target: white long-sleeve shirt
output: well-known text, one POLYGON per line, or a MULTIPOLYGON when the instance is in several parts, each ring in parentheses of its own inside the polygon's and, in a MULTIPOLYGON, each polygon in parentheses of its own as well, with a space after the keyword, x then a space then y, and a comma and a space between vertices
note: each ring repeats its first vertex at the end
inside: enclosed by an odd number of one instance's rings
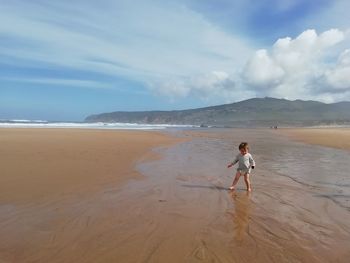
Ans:
POLYGON ((251 154, 249 153, 244 154, 246 155, 242 155, 240 152, 236 157, 232 163, 232 165, 236 164, 238 161, 238 166, 237 170, 251 170, 249 169, 253 166, 255 166, 255 162, 251 154))

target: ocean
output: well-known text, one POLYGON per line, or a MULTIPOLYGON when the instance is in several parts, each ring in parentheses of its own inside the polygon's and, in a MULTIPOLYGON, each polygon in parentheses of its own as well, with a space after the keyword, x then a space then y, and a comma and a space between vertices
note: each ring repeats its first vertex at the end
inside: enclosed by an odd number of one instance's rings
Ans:
POLYGON ((100 129, 137 130, 154 130, 175 129, 179 129, 198 128, 198 126, 192 125, 184 125, 162 124, 146 124, 128 123, 92 122, 94 123, 82 122, 58 122, 42 120, 23 120, 15 119, 13 120, 0 120, 0 128, 70 128, 93 129, 100 129))

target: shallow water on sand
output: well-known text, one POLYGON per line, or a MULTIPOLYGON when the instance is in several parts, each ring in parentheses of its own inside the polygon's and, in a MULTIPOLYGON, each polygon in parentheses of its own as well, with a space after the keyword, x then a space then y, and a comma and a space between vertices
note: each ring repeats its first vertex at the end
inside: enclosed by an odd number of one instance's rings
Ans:
POLYGON ((294 142, 278 136, 272 132, 261 130, 223 130, 214 132, 192 134, 194 140, 176 146, 165 153, 165 158, 160 162, 142 164, 140 169, 157 189, 162 206, 158 216, 166 214, 169 228, 161 230, 170 238, 160 243, 149 257, 156 262, 164 251, 173 251, 177 262, 181 261, 190 262, 331 262, 346 262, 350 252, 350 216, 348 202, 348 180, 346 165, 350 161, 349 152, 294 142), (231 184, 235 170, 226 168, 227 163, 231 161, 237 152, 237 145, 242 141, 250 141, 251 151, 257 162, 257 168, 252 172, 253 193, 247 193, 242 178, 239 183, 237 191, 231 192, 226 189, 231 184), (183 247, 177 247, 170 237, 181 240, 183 247))
POLYGON ((193 140, 178 144, 168 149, 155 149, 163 155, 163 159, 138 164, 137 168, 145 177, 125 184, 121 187, 112 185, 100 192, 90 196, 67 197, 54 203, 31 204, 25 207, 0 206, 1 231, 8 239, 0 241, 0 247, 4 249, 4 259, 9 258, 9 262, 177 262, 348 262, 350 254, 350 213, 347 199, 348 187, 346 164, 349 160, 349 152, 293 142, 268 130, 212 130, 205 132, 180 132, 179 136, 189 137, 193 140), (226 169, 227 165, 237 153, 237 145, 242 141, 248 141, 257 164, 251 175, 253 193, 246 192, 243 180, 239 181, 236 191, 228 191, 236 169, 226 169))
POLYGON ((288 176, 297 182, 305 185, 312 186, 315 192, 321 197, 329 198, 336 203, 350 211, 350 171, 349 167, 350 161, 350 153, 349 151, 320 146, 313 146, 302 143, 291 142, 279 138, 264 148, 271 151, 263 153, 262 160, 269 167, 274 171, 284 176, 288 176))

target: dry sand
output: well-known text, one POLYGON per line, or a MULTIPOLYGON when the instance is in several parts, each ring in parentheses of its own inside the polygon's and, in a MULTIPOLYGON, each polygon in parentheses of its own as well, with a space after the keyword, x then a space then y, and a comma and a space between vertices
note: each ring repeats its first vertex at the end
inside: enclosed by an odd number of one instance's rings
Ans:
POLYGON ((118 183, 139 175, 133 167, 137 161, 145 157, 152 147, 169 144, 175 140, 162 134, 153 132, 90 130, 52 129, 0 129, 0 165, 1 169, 0 184, 0 202, 5 203, 22 202, 26 203, 53 197, 57 195, 84 194, 100 189, 112 183, 118 183))
POLYGON ((331 147, 350 150, 350 128, 286 128, 284 129, 279 129, 280 132, 289 136, 294 139, 302 141, 306 143, 321 145, 331 147))
POLYGON ((8 174, 1 173, 0 226, 0 262, 220 262, 347 262, 350 255, 350 205, 346 202, 348 183, 342 180, 343 173, 333 175, 334 179, 327 182, 328 172, 323 170, 333 163, 341 171, 346 169, 350 157, 335 148, 330 151, 292 141, 278 132, 266 130, 217 130, 205 132, 179 133, 188 140, 175 144, 176 139, 160 133, 70 130, 0 130, 1 154, 1 166, 8 174), (226 165, 237 152, 237 145, 242 141, 248 141, 257 164, 252 176, 253 192, 249 195, 244 189, 244 181, 240 180, 236 192, 226 190, 233 180, 234 169, 227 169, 226 165), (169 146, 161 149, 162 158, 144 162, 135 162, 149 153, 150 147, 169 146), (53 169, 39 168, 45 163, 53 169), (138 176, 133 167, 142 173, 144 177, 138 176), (316 161, 319 168, 314 175, 316 161), (85 173, 89 172, 89 178, 85 181, 85 173), (131 178, 140 178, 140 180, 126 180, 131 178))

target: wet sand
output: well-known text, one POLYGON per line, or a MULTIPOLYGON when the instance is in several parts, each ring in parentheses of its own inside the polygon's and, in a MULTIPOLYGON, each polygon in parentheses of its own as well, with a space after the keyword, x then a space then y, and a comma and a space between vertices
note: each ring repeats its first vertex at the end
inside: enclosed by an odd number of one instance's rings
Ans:
MULTIPOLYGON (((91 227, 93 216, 99 213, 102 218, 110 216, 103 203, 96 203, 95 195, 99 195, 111 187, 119 189, 131 179, 142 180, 143 176, 135 169, 135 165, 143 160, 150 160, 159 158, 159 154, 151 151, 155 147, 165 147, 175 143, 178 139, 156 132, 122 131, 67 129, 5 129, 0 129, 0 258, 0 262, 86 262, 82 255, 89 252, 90 247, 88 243, 80 243, 84 236, 99 235, 111 225, 98 224, 91 227), (77 253, 77 260, 73 260, 71 254, 64 252, 66 248, 74 250, 75 245, 81 247, 82 254, 77 253), (94 211, 90 210, 90 204, 94 204, 94 211)), ((109 224, 114 224, 111 218, 109 224)))
MULTIPOLYGON (((348 176, 346 172, 350 157, 347 151, 293 141, 275 131, 259 130, 226 129, 197 132, 178 132, 177 135, 188 140, 155 150, 162 155, 161 159, 136 163, 136 169, 145 176, 137 180, 130 180, 122 184, 112 180, 87 193, 75 190, 66 195, 54 193, 50 198, 17 199, 13 202, 1 200, 0 213, 0 262, 347 262, 350 255, 350 206, 347 200, 350 199, 348 176), (237 152, 237 145, 242 141, 248 141, 257 164, 251 177, 253 188, 253 193, 246 193, 243 179, 239 183, 236 191, 226 190, 232 181, 235 170, 225 168, 237 152), (331 180, 328 171, 333 171, 331 180)), ((111 137, 105 141, 106 148, 110 143, 111 137)), ((96 164, 100 169, 104 162, 96 164)), ((23 162, 19 158, 18 167, 23 162)))
POLYGON ((279 129, 279 133, 280 132, 289 136, 294 139, 313 144, 320 145, 337 148, 350 150, 350 128, 286 128, 284 129, 279 129))

